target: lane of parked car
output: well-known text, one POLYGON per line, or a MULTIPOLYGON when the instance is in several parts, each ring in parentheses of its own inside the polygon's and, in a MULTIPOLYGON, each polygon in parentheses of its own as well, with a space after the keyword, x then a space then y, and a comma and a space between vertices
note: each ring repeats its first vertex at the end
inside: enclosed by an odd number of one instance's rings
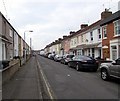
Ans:
POLYGON ((103 81, 100 77, 100 73, 99 71, 95 72, 87 71, 79 71, 79 72, 72 68, 69 68, 68 65, 61 64, 60 62, 56 62, 53 60, 46 58, 40 56, 39 58, 39 62, 44 73, 51 87, 50 87, 56 96, 57 98, 62 99, 111 99, 118 98, 118 84, 116 80, 115 81, 113 80, 107 82, 103 81))
POLYGON ((57 62, 59 62, 75 69, 78 71, 82 70, 81 71, 85 70, 83 71, 87 70, 95 72, 98 70, 101 72, 101 78, 104 80, 108 80, 113 77, 116 78, 120 79, 120 58, 117 59, 113 61, 108 60, 104 60, 99 57, 95 58, 95 59, 89 56, 87 56, 79 55, 79 56, 71 54, 62 55, 58 55, 54 53, 46 53, 48 54, 43 54, 41 55, 49 59, 53 60, 57 62))

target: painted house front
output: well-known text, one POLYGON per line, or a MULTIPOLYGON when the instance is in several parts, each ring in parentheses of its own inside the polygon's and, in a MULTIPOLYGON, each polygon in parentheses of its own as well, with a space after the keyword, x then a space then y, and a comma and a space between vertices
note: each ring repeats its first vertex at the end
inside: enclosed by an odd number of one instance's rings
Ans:
POLYGON ((14 32, 14 57, 20 56, 19 55, 19 49, 18 44, 19 46, 18 41, 18 34, 15 30, 14 32))
POLYGON ((101 24, 102 28, 103 39, 102 40, 103 57, 103 58, 107 59, 114 60, 120 57, 120 17, 119 13, 120 15, 120 10, 116 12, 109 17, 103 20, 101 24))
POLYGON ((0 24, 1 29, 0 27, 1 31, 2 36, 1 34, 0 36, 2 40, 2 59, 5 60, 12 60, 13 58, 13 49, 14 51, 13 46, 13 30, 14 30, 12 26, 11 25, 4 16, 0 13, 0 23, 2 22, 2 24, 0 24))
POLYGON ((3 60, 2 57, 2 41, 0 37, 0 61, 3 60))
POLYGON ((5 28, 3 29, 3 19, 5 24, 6 23, 5 19, 1 12, 0 13, 0 60, 6 60, 7 58, 6 45, 9 41, 6 37, 4 32, 3 34, 3 30, 5 31, 5 28))
POLYGON ((83 24, 82 23, 81 28, 80 30, 76 32, 79 40, 78 43, 78 45, 76 47, 77 51, 77 55, 85 55, 93 57, 93 58, 100 57, 102 58, 102 30, 100 26, 101 21, 112 14, 112 12, 108 11, 105 9, 106 10, 102 12, 101 15, 101 19, 92 24, 88 26, 86 25, 88 24, 83 24))
POLYGON ((101 41, 102 42, 101 34, 100 21, 102 20, 100 20, 87 27, 85 32, 86 36, 84 50, 85 48, 85 53, 84 51, 85 55, 90 56, 94 58, 98 57, 102 57, 102 50, 101 52, 102 45, 101 41))
POLYGON ((76 46, 77 46, 79 42, 78 41, 78 36, 76 36, 76 32, 70 32, 70 37, 69 35, 70 38, 68 42, 69 42, 70 46, 69 52, 70 54, 74 54, 77 55, 77 51, 76 46))
POLYGON ((2 17, 0 13, 0 61, 2 61, 2 17))

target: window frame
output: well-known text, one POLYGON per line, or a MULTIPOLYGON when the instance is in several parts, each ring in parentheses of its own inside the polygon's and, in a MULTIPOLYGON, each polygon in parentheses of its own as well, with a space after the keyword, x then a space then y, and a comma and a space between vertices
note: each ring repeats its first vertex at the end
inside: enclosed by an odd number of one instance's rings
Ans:
POLYGON ((12 39, 13 35, 13 31, 10 27, 9 31, 9 35, 12 39))
POLYGON ((119 19, 115 21, 114 22, 114 36, 120 36, 120 19, 119 19), (116 29, 117 29, 117 30, 116 31, 116 29))
POLYGON ((98 38, 99 40, 103 37, 101 37, 101 31, 99 27, 98 30, 98 38))
POLYGON ((92 42, 93 40, 93 31, 90 32, 90 38, 92 42))
POLYGON ((102 29, 103 29, 103 39, 107 39, 107 25, 103 26, 102 29), (106 33, 106 34, 105 34, 106 33), (106 35, 106 36, 105 36, 106 35))

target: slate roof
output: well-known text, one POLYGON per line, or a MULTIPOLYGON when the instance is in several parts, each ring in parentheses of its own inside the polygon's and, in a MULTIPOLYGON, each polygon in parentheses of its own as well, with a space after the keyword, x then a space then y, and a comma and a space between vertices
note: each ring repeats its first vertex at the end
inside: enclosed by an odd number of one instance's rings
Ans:
POLYGON ((102 26, 106 24, 110 23, 116 20, 120 19, 120 10, 116 12, 110 16, 105 19, 101 21, 100 26, 102 26))

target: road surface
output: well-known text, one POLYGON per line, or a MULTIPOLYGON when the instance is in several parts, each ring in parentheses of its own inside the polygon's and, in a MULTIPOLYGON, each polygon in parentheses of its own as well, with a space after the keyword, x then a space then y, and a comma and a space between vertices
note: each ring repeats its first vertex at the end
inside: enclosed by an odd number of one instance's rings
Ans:
POLYGON ((100 77, 100 72, 83 72, 79 71, 79 72, 72 68, 70 68, 66 65, 59 63, 61 62, 56 62, 52 60, 39 56, 38 57, 39 63, 42 70, 46 78, 49 85, 50 85, 50 90, 51 88, 54 93, 53 97, 54 96, 58 99, 118 99, 120 95, 119 91, 120 91, 119 87, 120 83, 113 79, 114 80, 108 81, 103 81, 100 77))

